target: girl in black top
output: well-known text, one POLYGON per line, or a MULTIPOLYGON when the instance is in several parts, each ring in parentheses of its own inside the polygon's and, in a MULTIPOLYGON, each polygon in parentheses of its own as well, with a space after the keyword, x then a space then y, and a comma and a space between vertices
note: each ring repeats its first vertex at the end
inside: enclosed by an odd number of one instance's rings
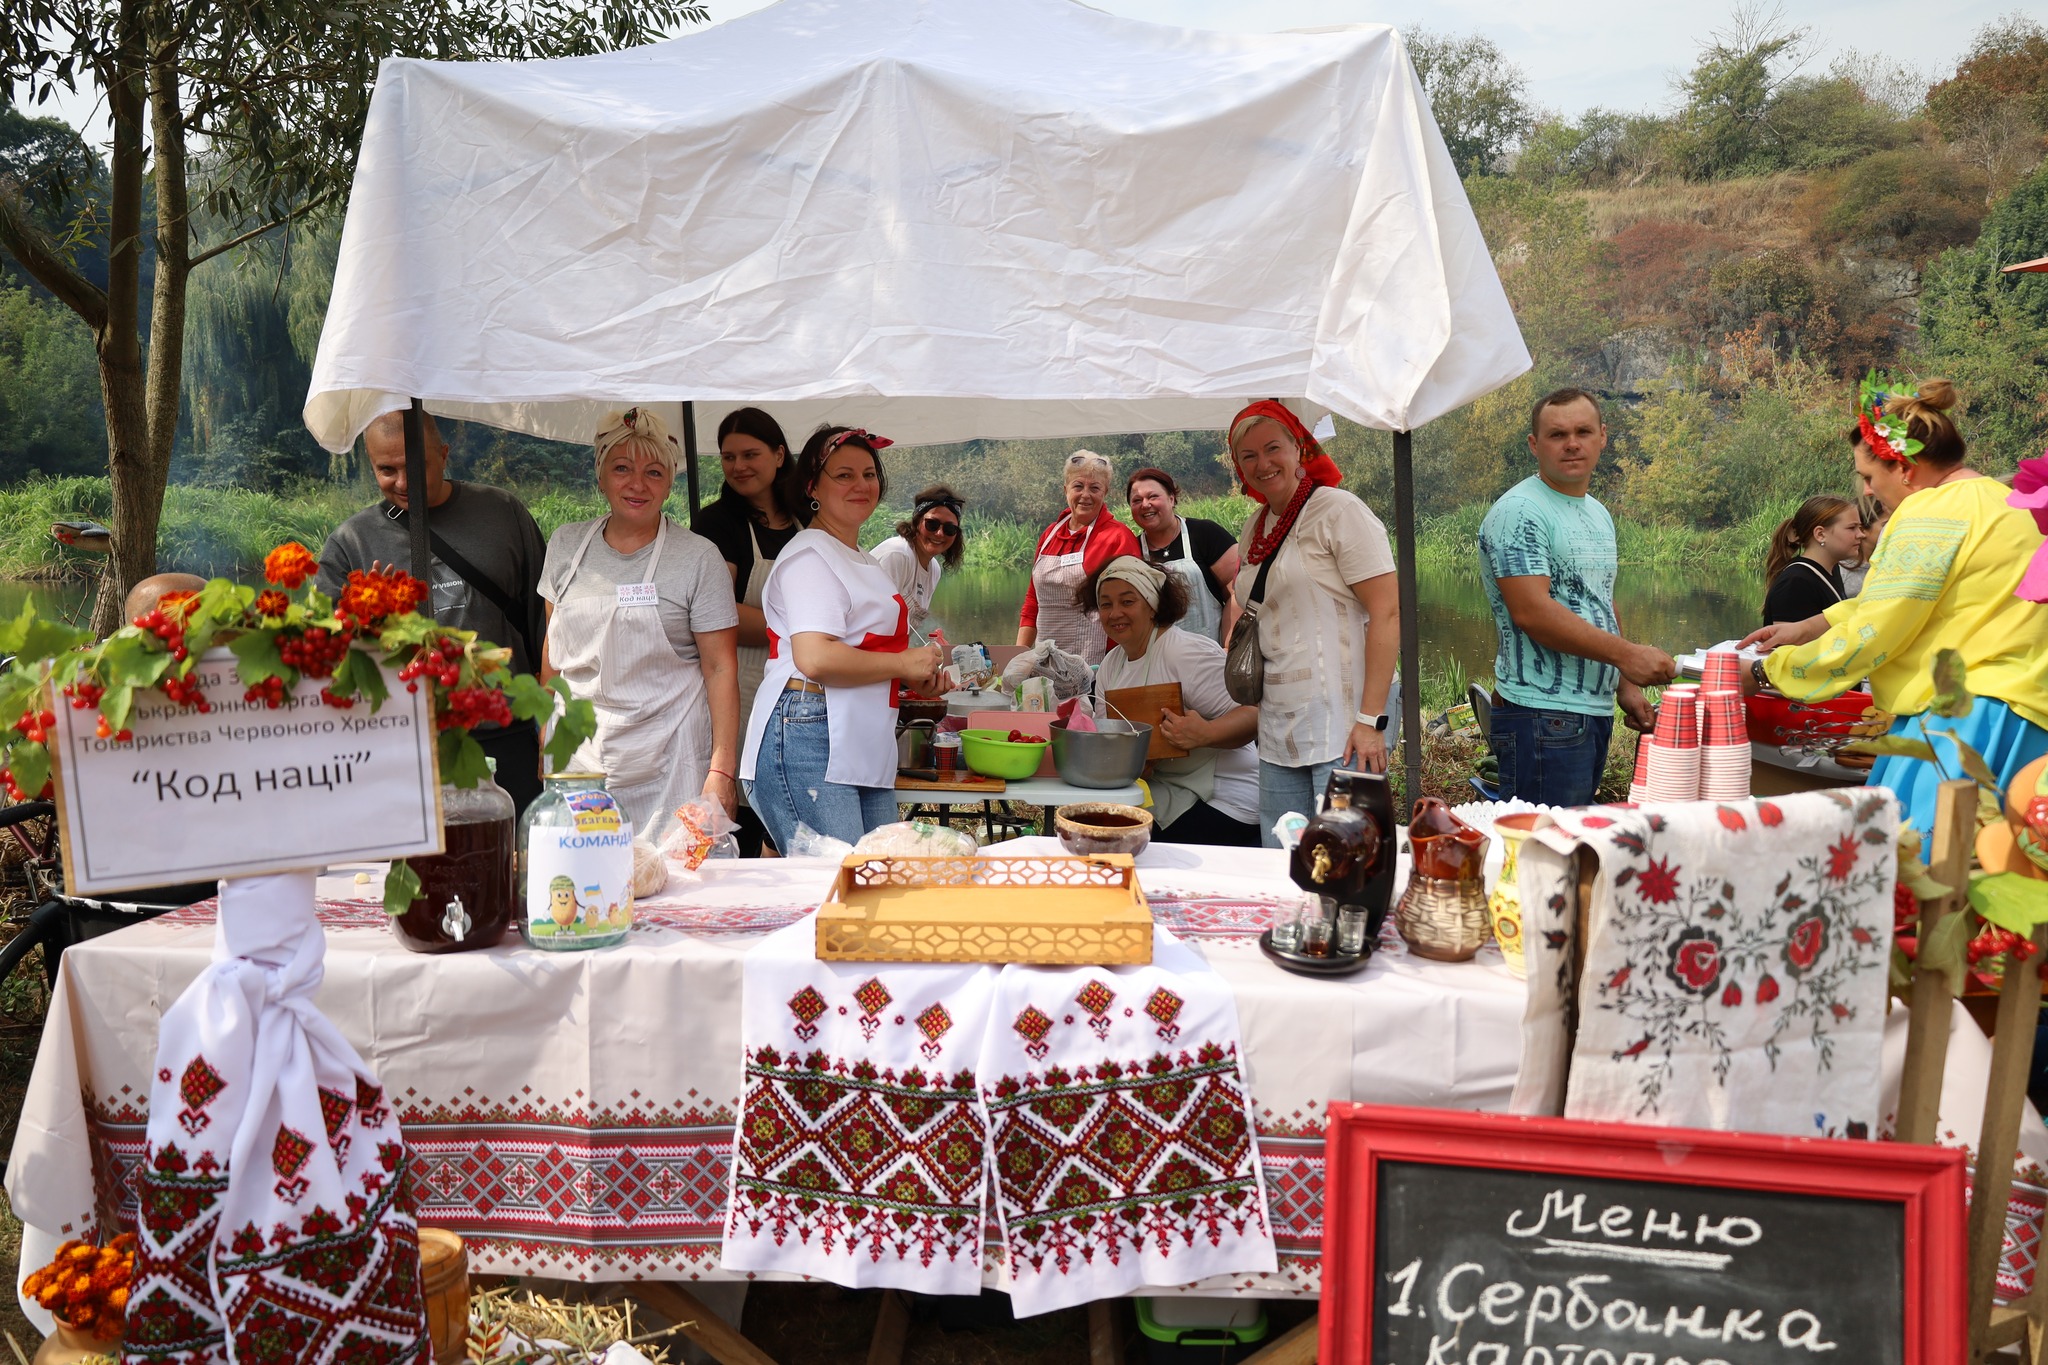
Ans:
POLYGON ((1830 494, 1808 498, 1772 535, 1764 572, 1769 585, 1762 611, 1765 625, 1806 620, 1847 597, 1838 565, 1859 556, 1864 532, 1854 503, 1830 494))

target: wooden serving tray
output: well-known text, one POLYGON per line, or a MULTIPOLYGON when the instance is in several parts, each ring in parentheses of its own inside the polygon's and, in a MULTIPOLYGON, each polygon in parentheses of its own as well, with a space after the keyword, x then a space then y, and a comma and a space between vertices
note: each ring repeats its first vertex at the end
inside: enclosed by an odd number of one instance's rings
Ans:
POLYGON ((816 953, 819 960, 1122 965, 1152 961, 1153 921, 1129 855, 1115 854, 1086 857, 847 857, 816 919, 816 953))

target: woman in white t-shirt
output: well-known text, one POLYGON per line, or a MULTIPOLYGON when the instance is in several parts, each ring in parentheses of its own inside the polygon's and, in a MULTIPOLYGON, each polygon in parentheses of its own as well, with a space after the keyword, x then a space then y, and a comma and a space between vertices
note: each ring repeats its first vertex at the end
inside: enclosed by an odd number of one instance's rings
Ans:
POLYGON ((859 429, 826 425, 813 434, 799 457, 799 475, 811 502, 811 519, 775 559, 761 602, 770 653, 750 718, 740 769, 749 804, 761 819, 777 849, 786 852, 798 824, 850 843, 897 816, 894 685, 899 679, 933 692, 941 659, 936 645, 910 646, 907 606, 886 572, 858 547, 858 532, 886 489, 877 451, 893 443, 859 429))
POLYGON ((926 632, 930 609, 943 569, 957 567, 963 555, 962 515, 965 502, 946 485, 933 485, 916 494, 909 519, 896 523, 896 534, 875 546, 870 553, 889 575, 908 605, 910 626, 921 633, 926 632))
POLYGON ((1260 826, 1266 844, 1277 844, 1271 827, 1288 810, 1313 814, 1331 771, 1339 767, 1383 773, 1397 736, 1398 593, 1390 544, 1382 523, 1359 498, 1339 488, 1338 469, 1295 415, 1275 400, 1248 405, 1233 422, 1229 432, 1231 456, 1247 494, 1263 504, 1242 532, 1236 598, 1243 607, 1259 601, 1259 642, 1264 661, 1265 692, 1259 708, 1260 826))
POLYGON ((560 526, 548 542, 539 589, 549 613, 541 676, 563 675, 575 697, 593 702, 598 730, 570 759, 569 770, 600 771, 637 832, 657 841, 666 831, 678 806, 701 795, 733 813, 739 722, 736 610, 731 580, 714 545, 662 515, 676 469, 677 443, 651 409, 637 408, 607 418, 595 441, 597 483, 610 509, 606 517, 560 526))
POLYGON ((1183 630, 1178 624, 1188 613, 1190 590, 1187 579, 1129 555, 1105 563, 1077 592, 1077 606, 1098 616, 1111 644, 1096 674, 1097 718, 1113 715, 1106 695, 1120 689, 1178 684, 1184 709, 1165 711, 1159 724, 1163 737, 1186 752, 1183 757, 1153 761, 1146 770, 1159 837, 1175 843, 1258 847, 1258 758, 1251 744, 1258 726, 1257 708, 1235 704, 1225 684, 1225 652, 1215 640, 1183 630))

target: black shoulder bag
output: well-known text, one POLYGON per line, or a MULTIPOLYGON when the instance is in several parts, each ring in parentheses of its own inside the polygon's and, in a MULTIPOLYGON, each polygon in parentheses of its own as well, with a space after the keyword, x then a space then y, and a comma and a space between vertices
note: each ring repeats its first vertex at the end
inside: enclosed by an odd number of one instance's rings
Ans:
MULTIPOLYGON (((532 638, 527 615, 498 584, 449 544, 432 526, 430 516, 429 539, 433 554, 500 611, 510 625, 519 635, 527 656, 537 671, 541 658, 540 648, 532 638)), ((402 527, 409 527, 408 510, 387 505, 387 517, 402 527)))

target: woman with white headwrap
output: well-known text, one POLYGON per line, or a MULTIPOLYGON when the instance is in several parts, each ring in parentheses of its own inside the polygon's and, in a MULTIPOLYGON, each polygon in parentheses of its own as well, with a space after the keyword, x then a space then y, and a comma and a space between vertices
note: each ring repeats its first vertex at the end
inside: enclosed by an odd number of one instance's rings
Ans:
POLYGON ((549 541, 539 589, 549 614, 542 676, 563 675, 575 696, 595 704, 598 732, 570 759, 569 770, 604 772, 611 793, 633 821, 635 832, 659 841, 678 806, 701 795, 732 813, 735 805, 739 728, 736 609, 732 582, 717 547, 662 514, 676 471, 678 446, 658 416, 644 407, 606 418, 595 441, 596 479, 610 510, 604 517, 561 526, 549 541))
POLYGON ((1026 648, 1044 639, 1095 664, 1101 660, 1108 644, 1092 613, 1076 606, 1076 591, 1109 560, 1121 555, 1143 557, 1136 536, 1112 515, 1108 500, 1113 467, 1107 457, 1083 449, 1068 456, 1063 483, 1068 510, 1041 533, 1020 615, 1016 644, 1026 648))
MULTIPOLYGON (((1111 643, 1097 671, 1097 698, 1113 690, 1178 683, 1184 709, 1164 712, 1159 726, 1165 739, 1187 752, 1183 758, 1155 760, 1146 770, 1159 837, 1178 843, 1256 847, 1262 842, 1256 822, 1259 796, 1257 754, 1251 744, 1259 724, 1256 708, 1235 704, 1224 682, 1225 650, 1214 640, 1178 627, 1189 607, 1187 581, 1134 556, 1118 556, 1090 576, 1076 594, 1076 606, 1096 614, 1111 643)), ((1098 703, 1098 715, 1110 713, 1098 703)))

